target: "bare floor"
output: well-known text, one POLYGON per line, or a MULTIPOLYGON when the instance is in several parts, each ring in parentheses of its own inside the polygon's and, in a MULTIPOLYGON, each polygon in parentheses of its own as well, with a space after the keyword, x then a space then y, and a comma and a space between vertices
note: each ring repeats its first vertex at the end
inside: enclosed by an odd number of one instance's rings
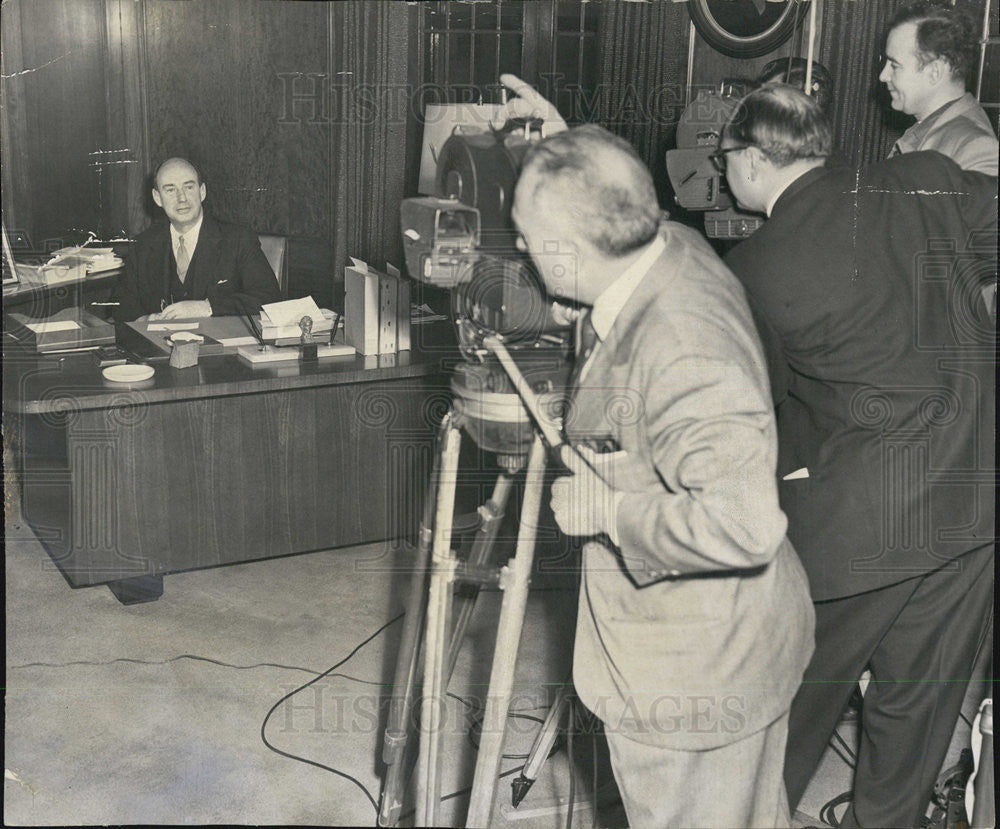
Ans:
MULTIPOLYGON (((160 601, 123 607, 105 586, 72 590, 21 517, 15 486, 6 487, 6 701, 4 822, 9 825, 72 824, 250 824, 375 825, 383 771, 379 756, 409 577, 395 565, 397 553, 376 545, 169 575, 160 601)), ((576 593, 572 578, 540 572, 533 580, 516 670, 514 692, 492 825, 531 828, 566 826, 566 805, 572 789, 575 826, 625 826, 602 742, 583 722, 575 732, 572 762, 562 737, 518 809, 510 806, 510 786, 556 694, 568 676, 576 593), (592 803, 595 780, 601 797, 596 820, 592 803)), ((436 822, 443 826, 464 826, 501 593, 482 593, 452 680, 442 720, 442 797, 436 822)), ((842 728, 849 751, 829 752, 803 804, 796 825, 817 824, 821 806, 850 786, 851 727, 842 728)), ((405 798, 400 825, 414 825, 412 791, 405 798)))

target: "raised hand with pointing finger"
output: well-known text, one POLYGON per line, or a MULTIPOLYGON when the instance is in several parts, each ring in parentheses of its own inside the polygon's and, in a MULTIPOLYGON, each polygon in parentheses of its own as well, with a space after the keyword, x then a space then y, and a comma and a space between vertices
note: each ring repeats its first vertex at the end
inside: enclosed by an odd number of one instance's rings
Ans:
POLYGON ((499 127, 508 120, 517 118, 528 119, 542 119, 545 125, 544 130, 545 134, 550 135, 566 130, 567 124, 554 105, 529 84, 513 74, 506 73, 500 76, 500 83, 516 97, 509 98, 498 117, 500 122, 493 125, 499 127))

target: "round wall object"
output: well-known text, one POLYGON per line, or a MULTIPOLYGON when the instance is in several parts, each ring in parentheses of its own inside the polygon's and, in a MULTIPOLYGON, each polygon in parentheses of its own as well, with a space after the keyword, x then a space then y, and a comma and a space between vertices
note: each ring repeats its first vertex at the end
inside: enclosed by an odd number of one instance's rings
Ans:
POLYGON ((693 24, 703 39, 716 50, 731 57, 742 58, 753 58, 768 54, 787 40, 795 29, 807 7, 808 0, 785 0, 781 3, 768 0, 688 0, 688 7, 693 24))

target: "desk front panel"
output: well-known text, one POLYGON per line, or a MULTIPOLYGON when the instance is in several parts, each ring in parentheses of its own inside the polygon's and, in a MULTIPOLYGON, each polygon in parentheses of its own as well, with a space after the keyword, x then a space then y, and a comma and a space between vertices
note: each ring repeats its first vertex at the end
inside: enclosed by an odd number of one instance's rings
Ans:
POLYGON ((434 428, 449 398, 441 380, 430 376, 71 411, 22 416, 22 504, 25 517, 71 585, 77 587, 148 574, 158 574, 390 539, 383 554, 415 530, 431 466, 434 428))

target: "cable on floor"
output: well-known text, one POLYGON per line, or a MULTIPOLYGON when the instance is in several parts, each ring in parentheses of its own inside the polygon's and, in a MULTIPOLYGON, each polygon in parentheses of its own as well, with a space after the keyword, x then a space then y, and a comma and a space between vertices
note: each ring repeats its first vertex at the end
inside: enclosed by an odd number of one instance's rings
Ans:
POLYGON ((249 670, 265 667, 271 667, 286 670, 291 670, 314 674, 319 674, 315 670, 299 666, 268 662, 256 663, 248 665, 239 665, 208 657, 186 653, 161 660, 152 660, 124 657, 101 661, 78 660, 58 663, 35 662, 9 666, 9 670, 23 669, 33 667, 44 667, 53 668, 83 666, 106 666, 118 663, 159 666, 183 660, 201 661, 220 666, 240 670, 249 670))
POLYGON ((268 711, 261 726, 260 733, 261 740, 269 749, 286 758, 299 761, 330 772, 355 784, 364 794, 374 809, 377 816, 379 809, 378 804, 365 785, 354 777, 337 769, 307 758, 295 755, 278 748, 268 741, 265 733, 268 722, 272 714, 288 699, 309 687, 321 679, 329 675, 352 658, 357 652, 383 632, 390 626, 404 617, 405 613, 401 613, 388 621, 372 634, 358 644, 341 660, 306 683, 281 697, 268 711))
POLYGON ((850 802, 852 794, 849 790, 840 794, 828 801, 820 810, 820 820, 832 827, 837 827, 839 824, 834 811, 837 806, 850 802))
MULTIPOLYGON (((851 768, 854 768, 856 760, 856 754, 839 733, 835 730, 833 733, 832 737, 838 741, 849 759, 849 761, 845 760, 851 768)), ((843 754, 838 753, 843 760, 843 754)))
MULTIPOLYGON (((393 624, 406 616, 404 611, 391 619, 352 649, 345 657, 323 672, 317 673, 309 669, 299 668, 301 670, 317 674, 312 679, 283 696, 269 709, 263 721, 260 732, 262 742, 271 750, 280 755, 330 772, 351 782, 361 790, 378 815, 379 811, 378 803, 366 786, 350 774, 316 761, 290 753, 278 748, 267 740, 265 732, 269 720, 273 713, 287 700, 324 678, 337 676, 365 684, 380 685, 384 684, 361 679, 344 674, 334 673, 335 669, 346 663, 359 651, 393 624)), ((447 696, 452 697, 475 712, 479 708, 476 704, 453 693, 446 692, 447 696)), ((542 719, 531 715, 510 711, 507 717, 526 719, 542 723, 542 719)), ((471 786, 441 797, 441 802, 457 797, 464 793, 471 791, 471 786)), ((476 722, 481 729, 482 722, 481 715, 468 730, 467 736, 478 750, 478 746, 473 740, 471 733, 476 722)), ((522 770, 524 765, 500 773, 498 780, 522 770)), ((504 754, 501 758, 520 760, 527 759, 528 755, 512 755, 504 754)), ((213 662, 216 660, 198 657, 190 657, 213 662)), ((549 756, 555 752, 555 746, 549 756)))

